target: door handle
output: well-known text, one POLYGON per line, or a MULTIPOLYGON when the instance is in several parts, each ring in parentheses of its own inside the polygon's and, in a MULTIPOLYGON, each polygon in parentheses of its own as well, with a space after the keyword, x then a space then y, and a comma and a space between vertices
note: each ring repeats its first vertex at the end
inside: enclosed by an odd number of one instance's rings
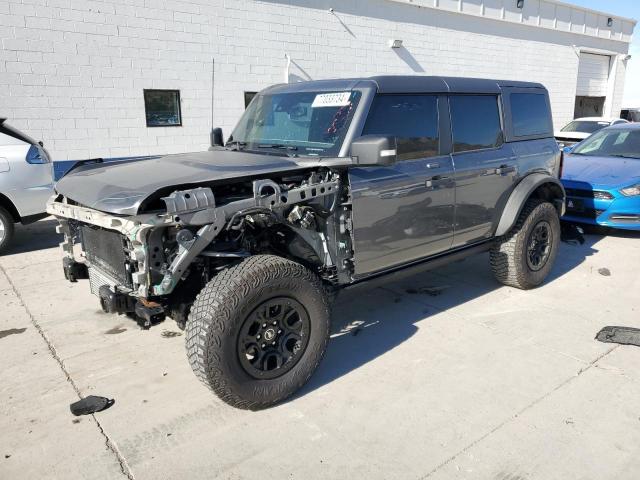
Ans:
POLYGON ((502 165, 501 166, 495 169, 495 174, 498 175, 502 175, 507 173, 511 173, 516 171, 516 166, 502 165))
POLYGON ((425 165, 426 168, 429 169, 439 168, 440 167, 440 163, 436 162, 430 162, 425 165))

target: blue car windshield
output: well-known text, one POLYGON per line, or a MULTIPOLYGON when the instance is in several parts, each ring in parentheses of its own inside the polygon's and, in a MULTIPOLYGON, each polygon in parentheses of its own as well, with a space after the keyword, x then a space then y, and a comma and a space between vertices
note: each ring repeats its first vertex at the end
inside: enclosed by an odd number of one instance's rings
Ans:
POLYGON ((250 104, 232 134, 227 144, 250 150, 259 149, 290 152, 296 155, 323 156, 337 156, 339 152, 361 96, 360 92, 348 91, 346 92, 290 92, 257 95, 250 104))
POLYGON ((609 157, 640 158, 640 129, 614 129, 602 130, 594 134, 574 148, 572 154, 596 156, 609 157))

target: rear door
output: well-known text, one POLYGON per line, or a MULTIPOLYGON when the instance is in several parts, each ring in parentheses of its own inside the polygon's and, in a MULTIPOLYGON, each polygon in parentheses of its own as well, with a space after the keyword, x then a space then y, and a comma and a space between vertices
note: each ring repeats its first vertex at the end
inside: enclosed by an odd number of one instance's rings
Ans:
POLYGON ((438 253, 450 248, 453 234, 454 202, 453 164, 448 152, 448 141, 443 149, 442 137, 448 137, 448 112, 446 97, 429 94, 388 95, 376 96, 362 134, 395 135, 398 140, 398 160, 395 165, 387 167, 356 167, 350 169, 349 176, 353 199, 353 214, 355 253, 355 276, 382 270, 438 253))
POLYGON ((455 170, 456 195, 455 224, 453 247, 459 247, 491 237, 498 223, 502 209, 515 183, 517 172, 516 158, 510 145, 505 143, 502 122, 501 107, 498 95, 452 94, 449 98, 452 138, 452 159, 455 170))

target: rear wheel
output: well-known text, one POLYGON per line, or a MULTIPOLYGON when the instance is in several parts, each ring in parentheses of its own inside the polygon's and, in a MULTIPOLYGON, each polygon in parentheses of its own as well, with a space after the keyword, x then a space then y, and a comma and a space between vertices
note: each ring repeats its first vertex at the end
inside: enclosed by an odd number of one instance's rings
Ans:
POLYGON ((330 323, 329 304, 324 287, 318 277, 302 265, 277 256, 257 255, 221 272, 209 282, 197 297, 191 309, 186 327, 186 344, 188 357, 192 368, 201 381, 225 402, 235 407, 247 409, 260 409, 276 404, 292 394, 305 384, 319 364, 327 345, 330 323))
POLYGON ((4 208, 0 207, 0 254, 4 253, 11 241, 13 237, 14 233, 14 222, 12 217, 4 208))
POLYGON ((551 203, 538 199, 529 199, 525 205, 514 227, 505 236, 500 238, 490 253, 490 261, 493 272, 498 281, 506 285, 522 289, 529 289, 540 285, 548 275, 555 261, 560 241, 560 223, 557 211, 551 203))

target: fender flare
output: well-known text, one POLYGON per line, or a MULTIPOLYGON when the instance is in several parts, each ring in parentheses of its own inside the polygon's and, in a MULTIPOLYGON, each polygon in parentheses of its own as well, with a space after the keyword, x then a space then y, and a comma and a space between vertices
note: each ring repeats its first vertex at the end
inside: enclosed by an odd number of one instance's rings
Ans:
POLYGON ((565 191, 560 180, 546 173, 533 173, 528 175, 518 183, 514 190, 507 201, 496 230, 495 236, 501 236, 507 233, 513 226, 516 222, 525 203, 538 188, 546 184, 550 184, 552 193, 550 199, 554 204, 560 216, 564 215, 565 205, 565 191))

